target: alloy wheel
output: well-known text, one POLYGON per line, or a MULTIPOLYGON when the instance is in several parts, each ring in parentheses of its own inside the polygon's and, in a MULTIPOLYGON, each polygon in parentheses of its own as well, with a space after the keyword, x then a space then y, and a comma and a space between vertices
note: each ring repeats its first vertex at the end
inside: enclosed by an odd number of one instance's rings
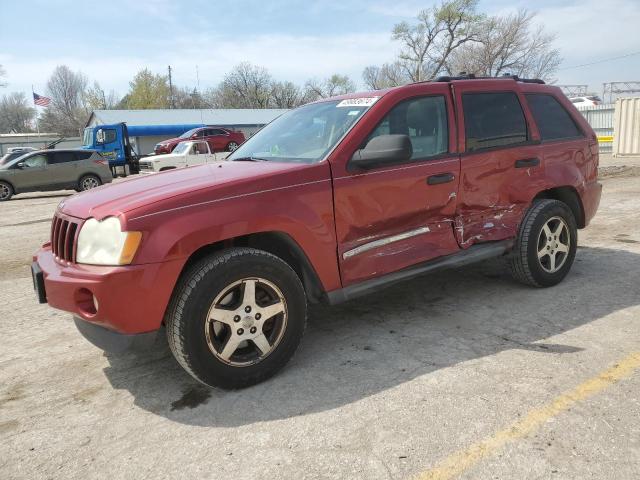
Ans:
POLYGON ((99 183, 97 179, 93 177, 86 177, 82 182, 82 190, 84 191, 89 190, 95 188, 99 186, 99 183))
POLYGON ((554 273, 560 270, 565 263, 569 255, 571 238, 570 237, 570 231, 565 220, 557 216, 555 216, 546 221, 538 237, 537 250, 537 254, 540 265, 546 273, 554 273))
POLYGON ((205 321, 205 337, 211 353, 224 363, 238 367, 256 364, 268 356, 278 345, 286 329, 288 315, 286 302, 282 291, 274 284, 263 278, 246 278, 229 284, 213 301, 205 321))
POLYGON ((0 183, 0 200, 4 200, 8 199, 11 195, 11 191, 10 187, 6 184, 2 183, 0 183))

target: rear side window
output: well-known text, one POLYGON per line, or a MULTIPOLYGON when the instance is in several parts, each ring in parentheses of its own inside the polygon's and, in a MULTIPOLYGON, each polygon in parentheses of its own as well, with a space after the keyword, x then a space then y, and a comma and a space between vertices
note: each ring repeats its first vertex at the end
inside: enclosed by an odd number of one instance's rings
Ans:
POLYGON ((48 163, 55 164, 59 164, 76 161, 76 157, 74 152, 56 152, 49 154, 50 159, 48 163))
POLYGON ((569 139, 583 136, 570 115, 557 99, 550 95, 544 94, 527 94, 526 98, 541 136, 542 141, 548 140, 569 139))
POLYGON ((79 152, 75 152, 76 159, 79 160, 86 160, 90 158, 92 156, 93 152, 91 151, 77 151, 79 152))
POLYGON ((473 151, 497 147, 503 147, 520 144, 527 141, 527 127, 525 117, 517 95, 513 92, 501 92, 497 93, 477 93, 463 94, 462 98, 465 121, 466 151, 473 151))
POLYGON ((412 159, 428 158, 448 152, 448 130, 445 98, 441 96, 433 96, 431 97, 420 97, 404 101, 395 106, 383 119, 369 136, 367 142, 373 138, 381 135, 396 134, 407 134, 411 140, 413 151, 412 159))

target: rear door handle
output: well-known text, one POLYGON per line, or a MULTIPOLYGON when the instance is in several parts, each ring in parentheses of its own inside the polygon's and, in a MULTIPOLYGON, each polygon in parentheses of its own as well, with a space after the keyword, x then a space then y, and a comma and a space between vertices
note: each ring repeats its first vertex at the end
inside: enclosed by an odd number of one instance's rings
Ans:
POLYGON ((528 158, 530 159, 525 159, 517 160, 515 163, 515 168, 524 168, 535 167, 540 165, 540 161, 539 158, 528 158))
POLYGON ((452 182, 453 181, 455 177, 453 173, 444 173, 442 174, 438 174, 430 176, 427 179, 427 184, 430 185, 434 185, 452 182))

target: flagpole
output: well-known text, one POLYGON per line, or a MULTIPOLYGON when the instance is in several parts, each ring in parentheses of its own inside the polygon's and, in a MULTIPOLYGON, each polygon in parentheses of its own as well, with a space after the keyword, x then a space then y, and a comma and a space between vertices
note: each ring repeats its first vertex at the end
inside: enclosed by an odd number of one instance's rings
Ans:
POLYGON ((33 99, 36 111, 35 122, 36 120, 36 126, 38 137, 38 142, 40 139, 40 135, 38 117, 38 112, 37 105, 35 102, 35 94, 34 89, 32 84, 32 99, 33 99))

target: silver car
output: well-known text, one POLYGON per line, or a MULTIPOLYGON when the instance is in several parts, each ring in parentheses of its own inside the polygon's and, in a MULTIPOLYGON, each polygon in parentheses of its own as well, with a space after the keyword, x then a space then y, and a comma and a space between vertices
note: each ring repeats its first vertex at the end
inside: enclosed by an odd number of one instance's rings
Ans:
POLYGON ((107 160, 97 152, 89 150, 78 149, 74 150, 41 150, 23 155, 0 166, 0 201, 7 201, 15 194, 36 191, 46 191, 68 189, 74 189, 78 191, 84 191, 112 181, 112 174, 107 160))

